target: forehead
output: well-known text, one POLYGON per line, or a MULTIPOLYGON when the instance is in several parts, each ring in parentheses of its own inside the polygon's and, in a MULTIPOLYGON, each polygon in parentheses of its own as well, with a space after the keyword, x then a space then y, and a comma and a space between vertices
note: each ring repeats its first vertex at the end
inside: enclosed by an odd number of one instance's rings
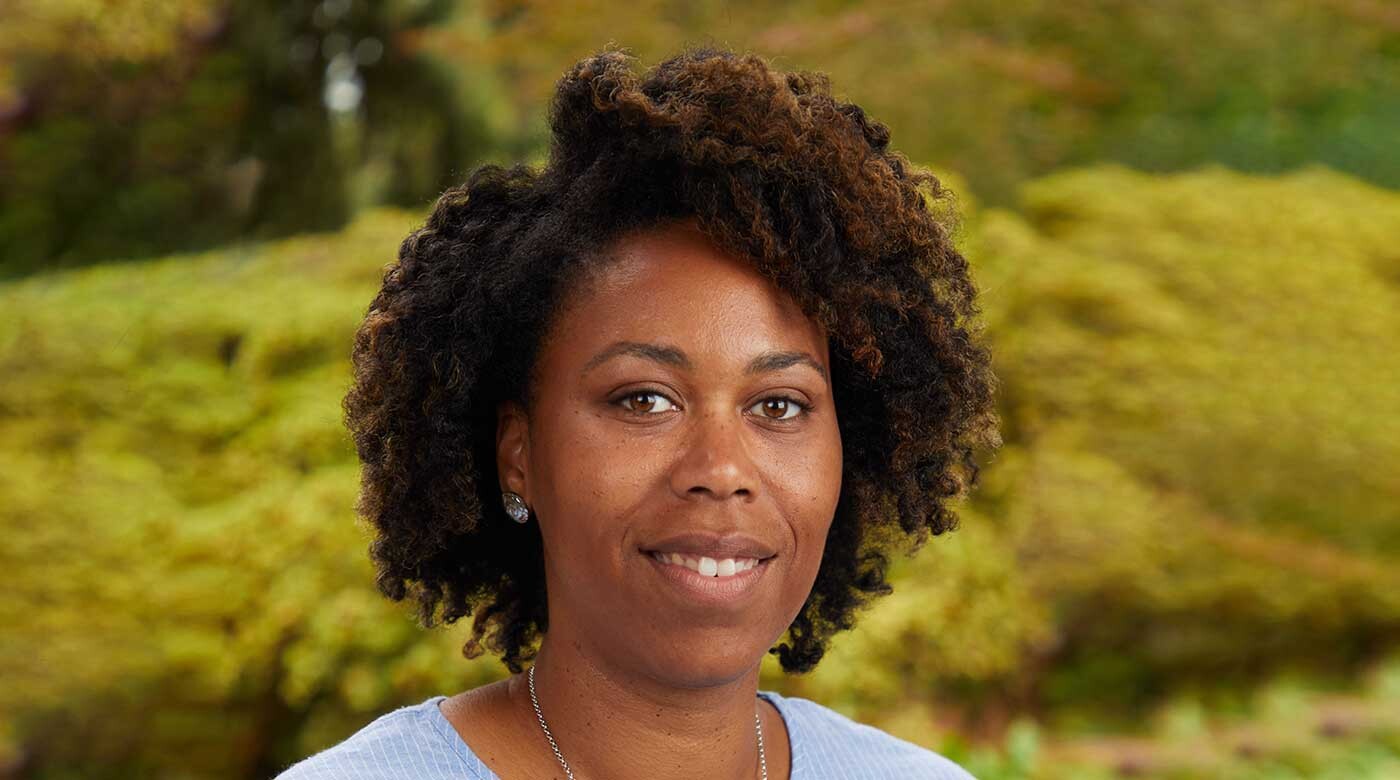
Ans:
POLYGON ((792 297, 756 270, 746 259, 728 254, 711 242, 692 222, 681 222, 627 235, 616 242, 606 258, 575 290, 569 292, 550 341, 573 360, 586 361, 593 353, 581 354, 592 346, 624 339, 670 343, 690 352, 730 355, 735 362, 749 359, 751 353, 775 348, 804 349, 825 363, 827 356, 824 330, 801 310, 792 297))

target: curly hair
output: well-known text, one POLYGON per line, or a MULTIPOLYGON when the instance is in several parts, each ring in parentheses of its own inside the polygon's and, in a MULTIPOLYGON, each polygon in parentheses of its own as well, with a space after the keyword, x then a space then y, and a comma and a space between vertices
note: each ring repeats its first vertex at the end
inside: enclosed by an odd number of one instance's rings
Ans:
POLYGON ((380 592, 396 602, 411 597, 426 628, 476 613, 463 656, 477 658, 488 648, 518 674, 548 627, 542 547, 538 526, 506 522, 496 467, 496 406, 505 399, 531 409, 535 358, 565 295, 624 233, 690 217, 717 246, 748 259, 827 329, 843 458, 843 485, 814 587, 774 653, 786 672, 807 672, 822 658, 833 634, 853 627, 855 611, 892 590, 885 578, 891 549, 917 550, 929 537, 957 527, 947 503, 978 483, 974 446, 1000 446, 989 349, 976 342, 978 307, 967 261, 952 245, 951 209, 930 209, 953 198, 935 176, 888 148, 890 132, 857 105, 832 98, 825 73, 777 71, 756 55, 706 47, 683 50, 639 77, 628 67, 632 56, 611 49, 580 60, 560 79, 550 109, 551 149, 544 169, 486 164, 440 196, 425 224, 406 236, 354 338, 352 383, 343 406, 362 466, 357 512, 373 529, 370 551, 380 592))

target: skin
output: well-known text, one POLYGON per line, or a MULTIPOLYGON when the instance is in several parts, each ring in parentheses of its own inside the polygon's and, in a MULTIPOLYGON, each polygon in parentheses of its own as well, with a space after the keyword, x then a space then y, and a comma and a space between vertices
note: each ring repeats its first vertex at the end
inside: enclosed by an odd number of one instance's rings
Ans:
MULTIPOLYGON (((576 779, 758 778, 759 765, 753 713, 761 716, 769 778, 789 777, 791 757, 786 727, 777 711, 757 697, 760 661, 799 612, 815 580, 841 488, 842 449, 831 387, 827 335, 791 299, 743 260, 727 255, 709 242, 690 220, 629 235, 615 245, 612 260, 572 293, 542 348, 535 376, 539 398, 531 415, 514 403, 500 406, 497 442, 501 486, 526 498, 543 537, 550 623, 534 665, 540 707, 576 779), (681 528, 745 531, 777 550, 755 593, 742 606, 702 609, 666 580, 640 548, 681 528), (626 352, 589 367, 595 356, 618 342, 652 343, 683 352, 687 367, 626 352), (805 353, 821 370, 801 362, 748 374, 749 361, 769 351, 805 353), (790 396, 813 406, 808 412, 774 397, 790 396)), ((446 699, 441 709, 473 751, 502 779, 564 777, 536 718, 523 674, 446 699)))

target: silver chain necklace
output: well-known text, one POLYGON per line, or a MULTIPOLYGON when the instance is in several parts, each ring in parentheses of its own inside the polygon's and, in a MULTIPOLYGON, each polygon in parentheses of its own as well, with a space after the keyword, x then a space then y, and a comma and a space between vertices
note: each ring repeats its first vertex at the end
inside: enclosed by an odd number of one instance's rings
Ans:
MULTIPOLYGON (((546 723, 541 711, 536 694, 534 676, 535 667, 532 665, 528 673, 529 689, 535 712, 546 737, 555 755, 569 780, 574 780, 573 774, 557 745, 546 723)), ((755 712, 755 726, 757 734, 760 764, 762 780, 768 780, 762 730, 759 715, 755 712)))

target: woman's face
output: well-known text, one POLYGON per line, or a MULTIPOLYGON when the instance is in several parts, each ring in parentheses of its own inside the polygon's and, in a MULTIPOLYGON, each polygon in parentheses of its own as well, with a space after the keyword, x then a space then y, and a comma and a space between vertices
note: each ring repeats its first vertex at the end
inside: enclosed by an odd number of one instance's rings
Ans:
POLYGON ((842 457, 825 334, 786 295, 742 261, 721 253, 689 222, 632 235, 615 245, 614 260, 573 291, 542 346, 535 374, 537 402, 527 426, 515 405, 504 405, 498 435, 500 473, 507 488, 522 494, 536 511, 544 544, 551 635, 579 644, 579 650, 609 666, 687 688, 729 683, 749 673, 799 612, 814 583, 841 487, 842 457), (656 559, 657 549, 691 558, 701 571, 656 559))

